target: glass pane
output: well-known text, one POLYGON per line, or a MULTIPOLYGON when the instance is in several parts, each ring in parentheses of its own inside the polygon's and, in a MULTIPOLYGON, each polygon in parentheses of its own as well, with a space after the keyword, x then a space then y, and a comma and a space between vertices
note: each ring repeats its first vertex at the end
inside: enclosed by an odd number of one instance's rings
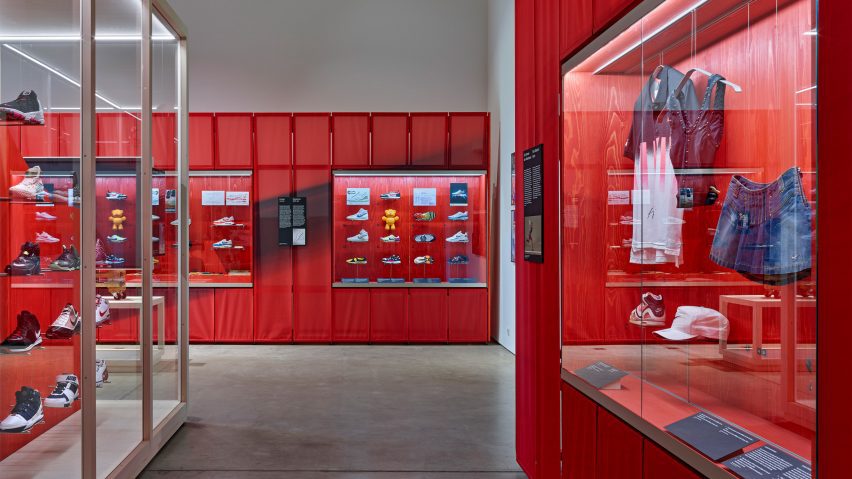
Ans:
POLYGON ((80 169, 80 44, 79 1, 59 0, 34 3, 26 0, 1 0, 0 5, 0 157, 0 226, 0 247, 6 259, 0 274, 0 406, 0 477, 64 476, 81 478, 81 403, 79 399, 81 286, 80 277, 80 234, 81 222, 78 184, 80 169))

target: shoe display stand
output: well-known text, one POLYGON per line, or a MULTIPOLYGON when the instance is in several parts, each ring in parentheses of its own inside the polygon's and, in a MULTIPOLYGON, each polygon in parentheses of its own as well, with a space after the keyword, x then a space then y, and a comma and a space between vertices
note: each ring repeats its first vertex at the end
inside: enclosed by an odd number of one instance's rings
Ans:
MULTIPOLYGON (((116 345, 101 344, 97 348, 99 358, 107 361, 111 370, 117 372, 138 371, 141 367, 141 351, 138 346, 116 345)), ((110 299, 108 301, 111 311, 126 309, 137 310, 140 331, 143 327, 141 323, 142 317, 141 311, 143 306, 142 298, 137 296, 129 296, 121 300, 110 299)), ((157 331, 165 331, 165 298, 161 296, 152 296, 151 302, 152 307, 156 313, 157 321, 157 331)), ((165 334, 161 334, 157 337, 156 346, 153 350, 152 363, 155 367, 162 359, 165 348, 165 334)))

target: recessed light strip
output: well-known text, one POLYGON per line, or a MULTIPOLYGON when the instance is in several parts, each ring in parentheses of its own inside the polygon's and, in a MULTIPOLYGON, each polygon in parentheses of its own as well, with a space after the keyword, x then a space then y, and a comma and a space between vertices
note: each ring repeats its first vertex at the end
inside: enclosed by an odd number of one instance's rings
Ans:
MULTIPOLYGON (((41 42, 64 43, 73 43, 81 41, 79 36, 60 36, 0 36, 0 42, 19 43, 36 43, 41 42)), ((142 38, 140 35, 98 35, 94 37, 96 42, 132 42, 136 41, 141 42, 142 38)), ((152 35, 152 41, 175 41, 174 37, 170 35, 152 35)))

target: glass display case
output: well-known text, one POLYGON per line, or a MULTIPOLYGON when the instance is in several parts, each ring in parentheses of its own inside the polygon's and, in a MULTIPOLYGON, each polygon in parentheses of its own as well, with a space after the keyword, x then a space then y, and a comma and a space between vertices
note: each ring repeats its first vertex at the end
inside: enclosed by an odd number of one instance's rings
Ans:
POLYGON ((441 171, 417 172, 357 172, 335 171, 333 183, 333 240, 334 282, 343 285, 371 284, 376 285, 482 285, 486 284, 487 230, 486 176, 484 172, 441 171))
MULTIPOLYGON (((0 0, 0 249, 4 268, 0 277, 0 403, 5 409, 0 415, 0 477, 132 477, 183 422, 186 414, 186 355, 187 249, 181 248, 171 258, 172 283, 155 287, 152 274, 157 264, 154 252, 166 236, 155 229, 153 204, 166 199, 154 193, 152 140, 171 156, 173 219, 188 217, 182 192, 187 191, 186 136, 185 28, 165 1, 97 0, 51 0, 43 2, 0 0), (152 117, 157 109, 167 122, 153 134, 152 117)), ((167 240, 180 244, 188 232, 174 226, 167 240)))
POLYGON ((792 464, 809 469, 815 447, 816 413, 816 121, 816 1, 671 0, 645 3, 562 66, 563 136, 561 195, 563 378, 593 391, 592 397, 641 418, 649 426, 693 448, 728 472, 738 475, 737 455, 769 446, 792 464), (718 423, 743 433, 741 446, 721 455, 711 454, 682 430, 700 421, 718 423))

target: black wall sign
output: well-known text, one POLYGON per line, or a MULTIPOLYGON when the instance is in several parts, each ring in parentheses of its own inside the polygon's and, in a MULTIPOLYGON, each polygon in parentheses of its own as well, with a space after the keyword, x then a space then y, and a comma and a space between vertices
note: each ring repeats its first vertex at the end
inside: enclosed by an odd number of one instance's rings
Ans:
POLYGON ((306 246, 306 226, 307 224, 306 197, 285 197, 283 196, 278 198, 278 244, 281 246, 306 246))
POLYGON ((524 151, 523 159, 523 181, 524 219, 523 230, 524 260, 530 262, 543 263, 543 144, 524 151))

